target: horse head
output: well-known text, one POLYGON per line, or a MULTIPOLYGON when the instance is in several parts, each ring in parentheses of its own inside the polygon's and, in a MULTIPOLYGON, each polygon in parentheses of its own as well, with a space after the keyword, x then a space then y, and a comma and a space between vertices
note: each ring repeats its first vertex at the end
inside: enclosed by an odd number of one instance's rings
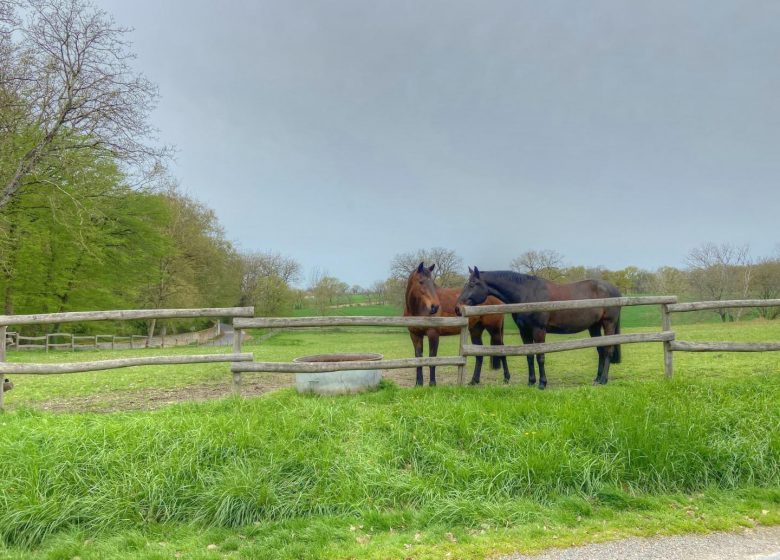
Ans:
POLYGON ((407 283, 406 296, 406 308, 411 315, 434 315, 439 311, 440 303, 433 280, 432 273, 436 265, 434 264, 427 268, 422 261, 417 268, 410 275, 407 283))
POLYGON ((461 316, 462 311, 461 306, 475 306, 484 302, 487 298, 489 294, 488 288, 485 282, 480 276, 480 272, 476 266, 472 270, 469 266, 469 271, 470 275, 468 280, 460 294, 456 303, 455 309, 456 315, 461 316))

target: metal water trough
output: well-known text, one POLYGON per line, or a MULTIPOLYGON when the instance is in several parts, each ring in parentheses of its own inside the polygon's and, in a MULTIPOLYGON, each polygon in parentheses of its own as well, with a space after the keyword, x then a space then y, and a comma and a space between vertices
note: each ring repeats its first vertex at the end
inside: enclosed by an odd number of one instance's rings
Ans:
MULTIPOLYGON (((330 372, 306 373, 296 373, 296 390, 300 393, 314 393, 324 395, 331 395, 357 393, 378 387, 382 377, 381 370, 358 369, 356 370, 342 370, 330 372)), ((338 354, 334 353, 309 356, 296 358, 293 362, 302 363, 321 363, 359 361, 380 361, 384 355, 375 353, 353 354, 338 354)))

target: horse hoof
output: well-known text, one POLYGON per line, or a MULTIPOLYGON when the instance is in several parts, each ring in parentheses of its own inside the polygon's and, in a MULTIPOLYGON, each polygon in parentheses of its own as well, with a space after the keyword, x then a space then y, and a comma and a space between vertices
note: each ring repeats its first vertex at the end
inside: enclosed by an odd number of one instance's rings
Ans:
POLYGON ((434 387, 438 384, 434 381, 433 381, 429 383, 430 388, 431 387, 434 387))
POLYGON ((472 380, 467 384, 470 386, 474 386, 479 385, 479 381, 473 380, 472 380))
POLYGON ((535 381, 529 381, 528 384, 529 387, 533 387, 536 383, 535 381))
POLYGON ((504 378, 503 382, 504 384, 508 384, 510 383, 510 379, 508 378, 504 378))
POLYGON ((540 389, 538 390, 544 390, 546 388, 546 384, 542 384, 540 383, 538 388, 540 389))

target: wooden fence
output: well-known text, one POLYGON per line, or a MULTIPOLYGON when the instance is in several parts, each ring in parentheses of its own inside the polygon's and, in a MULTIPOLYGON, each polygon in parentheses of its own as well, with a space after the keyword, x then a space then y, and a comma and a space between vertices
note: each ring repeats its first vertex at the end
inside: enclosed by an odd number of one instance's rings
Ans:
POLYGON ((780 351, 780 343, 751 343, 716 342, 698 343, 677 341, 671 323, 671 313, 732 307, 759 307, 780 306, 780 300, 751 300, 702 302, 678 304, 676 296, 648 296, 494 305, 468 306, 462 308, 463 318, 395 317, 361 317, 269 318, 235 319, 236 328, 280 328, 342 326, 395 326, 410 327, 460 326, 461 332, 458 356, 439 358, 425 358, 356 362, 331 362, 318 364, 304 363, 256 362, 231 364, 231 368, 240 383, 240 372, 283 372, 288 373, 330 371, 357 369, 385 369, 438 365, 454 365, 458 367, 458 380, 462 385, 467 356, 519 356, 634 343, 662 343, 664 348, 664 371, 667 378, 673 375, 672 351, 780 351), (661 330, 657 332, 612 335, 558 342, 498 346, 469 344, 468 317, 489 314, 524 313, 545 312, 603 307, 623 307, 638 305, 659 305, 661 313, 661 330))
MULTIPOLYGON (((677 351, 690 352, 753 352, 780 351, 780 342, 765 342, 755 343, 733 342, 696 342, 672 340, 664 345, 665 370, 667 376, 671 376, 673 367, 673 352, 677 351)), ((674 304, 666 306, 664 317, 668 324, 668 328, 671 329, 671 313, 733 308, 760 307, 780 307, 780 299, 770 299, 762 300, 725 300, 674 304)))
MULTIPOLYGON (((254 307, 233 307, 228 308, 174 309, 130 310, 82 312, 23 315, 10 315, 0 316, 0 375, 15 374, 61 374, 105 370, 136 366, 152 365, 252 361, 254 356, 250 353, 241 353, 241 342, 242 334, 238 329, 234 333, 233 353, 228 354, 219 354, 141 357, 94 361, 87 361, 67 363, 40 363, 22 364, 5 362, 6 353, 7 327, 13 325, 36 325, 91 321, 114 320, 175 319, 229 317, 234 320, 239 317, 253 317, 254 307)), ((2 387, 0 384, 0 411, 4 404, 2 387)), ((72 338, 69 344, 75 343, 72 338)))
POLYGON ((519 346, 483 346, 467 344, 467 331, 461 337, 461 355, 528 355, 629 343, 658 342, 663 343, 665 377, 673 377, 673 351, 700 352, 718 351, 723 352, 780 351, 780 342, 745 343, 739 342, 699 342, 677 341, 671 322, 671 313, 739 307, 771 307, 780 306, 780 299, 762 300, 728 300, 685 303, 677 303, 677 296, 653 296, 645 297, 596 299, 470 307, 463 307, 463 317, 496 313, 522 313, 543 312, 601 307, 641 305, 661 305, 661 331, 656 333, 647 333, 605 336, 562 342, 523 345, 519 346))
POLYGON ((210 343, 221 334, 220 324, 218 323, 205 330, 168 335, 166 334, 150 337, 146 335, 111 335, 107 334, 89 335, 78 335, 60 332, 39 336, 24 336, 17 332, 7 332, 6 339, 6 347, 21 351, 28 350, 66 350, 70 351, 104 349, 104 350, 150 348, 157 347, 161 348, 210 343))
MULTIPOLYGON (((661 342, 664 348, 664 370, 667 378, 673 375, 673 352, 733 352, 780 351, 780 342, 745 343, 739 342, 690 342, 677 340, 671 324, 671 313, 738 307, 780 307, 780 300, 739 300, 678 303, 676 296, 648 296, 462 307, 462 317, 354 317, 254 318, 252 307, 238 308, 139 310, 65 313, 39 315, 0 316, 0 374, 57 374, 103 370, 143 365, 222 362, 231 362, 234 393, 240 394, 242 372, 279 372, 288 373, 370 369, 388 369, 435 366, 457 366, 458 380, 462 385, 467 356, 520 356, 622 344, 661 342), (5 363, 6 331, 8 326, 13 325, 112 320, 192 318, 197 317, 231 317, 233 321, 233 352, 229 354, 180 356, 159 356, 58 364, 25 364, 5 363), (342 326, 405 327, 459 327, 461 331, 458 356, 430 357, 368 361, 345 361, 321 363, 272 362, 254 362, 252 353, 241 353, 243 330, 253 328, 342 327, 342 326), (661 330, 657 332, 612 335, 558 342, 500 346, 469 344, 468 317, 477 315, 545 312, 602 307, 622 307, 637 305, 661 305, 661 330)), ((3 405, 3 394, 0 388, 0 411, 3 405)))
MULTIPOLYGON (((314 327, 369 326, 380 327, 458 327, 468 330, 468 319, 464 317, 449 318, 445 317, 387 317, 353 316, 349 317, 262 318, 235 318, 234 325, 235 330, 251 328, 291 328, 314 327)), ((466 360, 465 356, 448 356, 444 357, 364 361, 342 361, 321 363, 271 362, 232 363, 231 368, 234 375, 234 386, 238 392, 242 372, 264 372, 305 373, 346 370, 387 369, 434 366, 458 366, 461 379, 466 360)))

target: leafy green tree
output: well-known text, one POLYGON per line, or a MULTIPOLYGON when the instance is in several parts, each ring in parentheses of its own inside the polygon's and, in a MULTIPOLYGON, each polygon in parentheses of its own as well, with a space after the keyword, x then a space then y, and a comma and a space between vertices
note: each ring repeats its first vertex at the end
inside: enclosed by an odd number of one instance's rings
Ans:
POLYGON ((52 184, 38 179, 47 176, 49 169, 58 167, 58 161, 65 153, 110 153, 115 162, 122 162, 127 169, 148 170, 168 154, 166 148, 156 148, 148 117, 158 95, 155 86, 132 69, 130 61, 133 57, 125 37, 129 30, 116 25, 111 16, 86 0, 20 0, 12 3, 3 1, 0 15, 0 99, 4 106, 0 120, 0 210, 4 210, 19 196, 28 190, 51 191, 52 184), (16 5, 20 5, 26 16, 18 23, 15 33, 8 33, 16 5))
POLYGON ((298 299, 298 295, 293 287, 294 283, 300 279, 301 267, 299 263, 293 259, 274 252, 254 252, 240 255, 242 266, 241 295, 241 301, 243 305, 254 305, 256 315, 263 316, 271 316, 282 315, 295 305, 298 299))
MULTIPOLYGON (((146 271, 144 288, 138 301, 142 306, 152 308, 206 307, 218 307, 235 305, 240 300, 241 282, 241 263, 236 251, 224 237, 224 233, 213 211, 202 204, 181 194, 174 187, 163 193, 155 195, 166 207, 167 214, 160 233, 168 242, 152 267, 146 271)), ((153 336, 157 322, 151 321, 148 326, 148 336, 153 336)))

